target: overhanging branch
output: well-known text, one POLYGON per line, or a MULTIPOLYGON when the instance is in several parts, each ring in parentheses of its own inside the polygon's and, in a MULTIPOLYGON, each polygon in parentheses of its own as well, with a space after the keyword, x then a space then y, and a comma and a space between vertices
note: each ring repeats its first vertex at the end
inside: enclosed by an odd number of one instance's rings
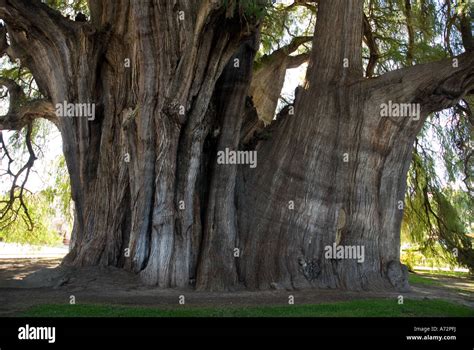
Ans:
POLYGON ((80 33, 93 32, 86 23, 73 21, 63 16, 57 11, 38 0, 0 0, 0 19, 4 21, 6 28, 0 28, 0 48, 3 54, 7 54, 12 60, 19 59, 22 65, 28 68, 32 73, 39 88, 43 95, 51 96, 50 88, 55 85, 51 78, 51 67, 55 67, 58 71, 62 70, 63 77, 72 73, 65 70, 70 69, 65 63, 72 60, 71 54, 81 43, 80 33), (6 32, 8 32, 8 44, 6 38, 6 32))
POLYGON ((289 69, 296 68, 302 65, 303 63, 308 62, 308 61, 310 57, 310 53, 304 53, 294 56, 288 56, 287 61, 286 68, 289 69))
POLYGON ((47 119, 57 125, 58 120, 51 102, 42 99, 32 100, 28 100, 21 87, 14 81, 10 79, 0 77, 0 86, 6 87, 10 96, 10 104, 8 112, 5 116, 0 116, 0 130, 20 130, 31 123, 34 119, 41 118, 47 119))
POLYGON ((474 52, 468 52, 456 57, 439 61, 429 63, 401 69, 387 73, 377 78, 367 80, 366 83, 369 89, 381 89, 387 92, 389 96, 394 96, 399 99, 406 100, 397 102, 403 102, 420 103, 422 114, 425 115, 456 105, 463 97, 474 92, 474 52))
POLYGON ((51 8, 39 0, 0 0, 0 18, 5 21, 8 25, 15 29, 15 32, 23 31, 28 33, 32 33, 36 36, 51 40, 58 40, 51 34, 57 34, 57 30, 61 30, 64 34, 73 29, 76 23, 63 16, 57 11, 51 8))
MULTIPOLYGON (((269 66, 273 66, 273 67, 282 65, 286 60, 291 60, 291 57, 298 57, 296 56, 289 56, 294 52, 299 49, 300 46, 311 41, 314 38, 311 36, 299 36, 293 38, 289 44, 282 47, 268 55, 263 56, 259 62, 257 70, 261 68, 263 69, 269 66)), ((304 55, 306 55, 306 60, 310 58, 308 53, 304 55)), ((291 65, 293 66, 295 62, 291 65)), ((301 64, 305 62, 303 61, 301 64)))
POLYGON ((312 11, 312 12, 316 12, 317 10, 317 6, 316 6, 319 1, 307 0, 294 0, 294 2, 283 9, 286 11, 288 11, 298 6, 303 6, 312 11))

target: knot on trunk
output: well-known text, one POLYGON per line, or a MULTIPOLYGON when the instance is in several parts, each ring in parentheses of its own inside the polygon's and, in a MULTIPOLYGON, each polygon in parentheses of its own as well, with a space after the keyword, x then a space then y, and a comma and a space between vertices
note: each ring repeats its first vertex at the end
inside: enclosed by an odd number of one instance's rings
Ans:
POLYGON ((392 260, 387 265, 387 276, 392 286, 401 291, 408 291, 410 288, 408 282, 408 267, 404 265, 397 261, 392 260))
POLYGON ((318 260, 314 259, 310 260, 306 260, 305 258, 300 257, 298 260, 299 266, 300 264, 300 269, 306 279, 311 282, 318 278, 319 275, 321 271, 321 268, 318 260))

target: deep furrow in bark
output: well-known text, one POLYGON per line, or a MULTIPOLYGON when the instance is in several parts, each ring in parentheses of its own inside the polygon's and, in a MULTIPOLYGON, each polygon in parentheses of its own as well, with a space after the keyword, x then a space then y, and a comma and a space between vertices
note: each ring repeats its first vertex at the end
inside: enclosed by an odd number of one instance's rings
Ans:
MULTIPOLYGON (((77 266, 94 265, 121 266, 140 274, 145 283, 165 288, 195 286, 199 289, 214 290, 322 287, 353 289, 407 288, 406 269, 399 262, 400 228, 403 212, 397 205, 403 201, 413 142, 429 113, 451 106, 474 88, 472 52, 458 56, 459 67, 446 60, 395 71, 374 79, 362 78, 363 0, 320 0, 313 47, 305 86, 298 89, 294 104, 295 114, 279 119, 267 128, 259 125, 248 95, 260 21, 244 14, 239 6, 229 9, 211 1, 161 0, 142 2, 126 0, 90 2, 91 22, 72 22, 38 1, 11 0, 0 3, 0 17, 5 21, 11 42, 34 76, 40 90, 52 103, 92 104, 97 107, 97 119, 58 118, 76 211, 71 251, 63 263, 77 266), (380 105, 389 101, 420 103, 420 120, 381 118, 380 105), (225 149, 238 150, 257 151, 258 168, 216 164, 217 152, 225 149), (325 257, 325 250, 333 244, 365 248, 364 261, 325 257), (234 65, 234 58, 240 59, 239 70, 234 65), (239 257, 234 257, 234 248, 239 248, 239 257)), ((280 71, 275 85, 282 84, 280 71)))

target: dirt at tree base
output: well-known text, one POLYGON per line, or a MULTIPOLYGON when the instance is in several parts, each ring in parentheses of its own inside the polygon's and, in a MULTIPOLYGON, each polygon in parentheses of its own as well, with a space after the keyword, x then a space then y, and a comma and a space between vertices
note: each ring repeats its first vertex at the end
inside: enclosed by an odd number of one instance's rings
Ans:
MULTIPOLYGON (((397 298, 400 292, 389 292, 345 291, 329 289, 252 291, 222 292, 198 292, 191 289, 159 289, 141 284, 137 275, 118 268, 105 268, 91 267, 78 269, 60 266, 60 259, 0 259, 0 316, 14 316, 29 308, 39 304, 69 304, 71 294, 75 297, 76 303, 108 304, 153 307, 164 309, 177 307, 179 295, 185 294, 187 307, 215 307, 242 306, 287 305, 289 294, 293 295, 299 304, 313 304, 376 298, 397 298)), ((407 299, 447 299, 474 308, 474 282, 459 278, 447 278, 454 283, 462 283, 470 290, 462 292, 454 288, 415 285, 411 287, 411 291, 401 294, 407 299)))

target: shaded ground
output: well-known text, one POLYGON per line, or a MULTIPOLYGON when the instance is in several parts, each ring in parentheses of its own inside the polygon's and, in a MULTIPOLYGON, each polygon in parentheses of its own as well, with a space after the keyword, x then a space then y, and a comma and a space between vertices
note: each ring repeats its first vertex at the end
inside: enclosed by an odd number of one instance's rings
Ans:
POLYGON ((77 305, 86 303, 156 307, 164 309, 178 307, 180 295, 185 295, 185 307, 271 306, 288 305, 288 295, 294 295, 295 304, 314 304, 375 298, 392 298, 396 300, 400 294, 406 299, 445 299, 474 308, 474 283, 472 279, 453 277, 436 277, 438 284, 414 284, 411 291, 406 293, 390 292, 361 292, 330 290, 313 290, 291 291, 279 290, 259 292, 242 291, 229 293, 196 292, 191 290, 162 290, 141 285, 136 276, 120 269, 110 268, 103 269, 95 268, 87 268, 75 270, 56 268, 61 260, 55 259, 0 259, 0 316, 14 316, 34 306, 44 304, 69 304, 72 295, 77 305))

